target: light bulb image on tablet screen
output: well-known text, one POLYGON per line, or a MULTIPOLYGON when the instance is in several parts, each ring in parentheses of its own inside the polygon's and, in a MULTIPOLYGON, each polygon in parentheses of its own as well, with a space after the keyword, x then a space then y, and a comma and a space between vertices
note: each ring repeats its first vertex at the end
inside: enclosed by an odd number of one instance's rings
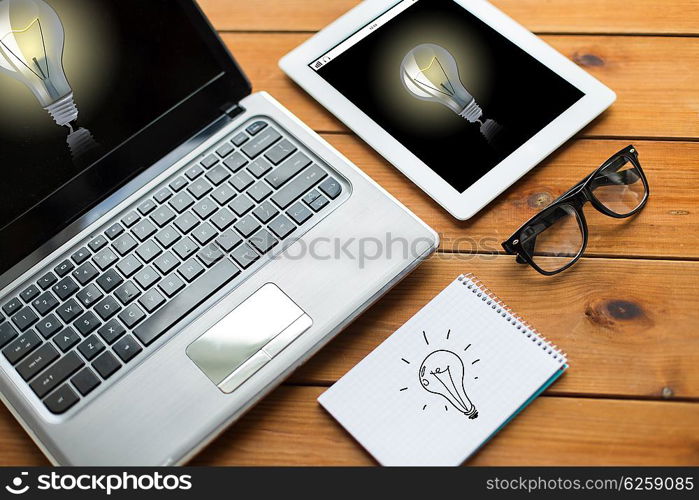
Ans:
POLYGON ((460 117, 465 119, 471 123, 478 123, 484 136, 490 141, 501 128, 494 120, 482 120, 484 112, 474 97, 464 86, 461 80, 456 60, 450 52, 439 45, 431 43, 426 43, 417 46, 408 52, 401 63, 401 79, 404 86, 411 95, 418 99, 442 104, 460 117))

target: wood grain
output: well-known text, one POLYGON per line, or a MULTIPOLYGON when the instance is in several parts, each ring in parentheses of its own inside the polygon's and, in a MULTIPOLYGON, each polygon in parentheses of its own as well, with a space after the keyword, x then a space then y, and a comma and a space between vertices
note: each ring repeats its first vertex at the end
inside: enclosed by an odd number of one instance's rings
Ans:
MULTIPOLYGON (((584 177, 615 152, 628 145, 631 140, 579 140, 570 142, 493 202, 477 216, 466 222, 457 221, 379 155, 355 136, 343 134, 327 134, 323 137, 442 235, 442 250, 471 253, 502 251, 500 243, 511 235, 519 226, 584 177)), ((590 233, 587 255, 632 256, 699 259, 699 202, 694 187, 699 185, 699 143, 646 141, 632 141, 638 148, 643 167, 649 179, 652 194, 646 208, 633 219, 619 220, 604 216, 589 205, 585 210, 590 233)))
MULTIPOLYGON (((610 109, 582 132, 584 136, 649 137, 658 138, 684 138, 699 137, 699 65, 699 38, 678 37, 590 36, 544 36, 544 40, 569 58, 575 61, 617 93, 619 99, 610 109)), ((318 131, 347 131, 344 126, 286 77, 277 65, 280 58, 307 39, 311 34, 281 33, 224 33, 223 38, 250 78, 256 91, 268 91, 311 127, 318 131)))
MULTIPOLYGON (((675 0, 671 2, 652 0, 635 0, 631 3, 605 0, 493 0, 492 3, 533 32, 562 33, 618 33, 699 34, 699 2, 695 0, 675 0)), ((235 31, 318 31, 358 4, 358 0, 255 0, 247 2, 237 2, 232 9, 230 0, 200 0, 199 2, 218 30, 235 31)))

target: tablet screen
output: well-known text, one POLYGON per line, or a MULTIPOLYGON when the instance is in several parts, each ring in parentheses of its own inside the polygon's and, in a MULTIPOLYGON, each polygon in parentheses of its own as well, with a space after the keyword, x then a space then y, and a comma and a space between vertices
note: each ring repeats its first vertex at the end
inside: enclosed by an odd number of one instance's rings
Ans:
POLYGON ((452 0, 404 0, 308 65, 310 67, 458 191, 462 193, 583 97, 583 92, 558 75, 452 0))

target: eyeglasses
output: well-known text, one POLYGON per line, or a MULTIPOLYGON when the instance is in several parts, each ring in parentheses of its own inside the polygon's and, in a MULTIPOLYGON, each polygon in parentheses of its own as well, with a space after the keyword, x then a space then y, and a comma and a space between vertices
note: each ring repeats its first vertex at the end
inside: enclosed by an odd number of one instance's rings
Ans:
POLYGON ((545 275, 554 275, 567 269, 580 259, 588 243, 588 229, 582 207, 589 201, 599 212, 614 218, 627 218, 639 212, 646 205, 649 195, 649 186, 645 175, 638 160, 638 152, 633 146, 629 146, 614 155, 591 174, 561 196, 545 209, 527 222, 501 245, 509 255, 517 255, 517 263, 530 265, 538 272, 545 275))

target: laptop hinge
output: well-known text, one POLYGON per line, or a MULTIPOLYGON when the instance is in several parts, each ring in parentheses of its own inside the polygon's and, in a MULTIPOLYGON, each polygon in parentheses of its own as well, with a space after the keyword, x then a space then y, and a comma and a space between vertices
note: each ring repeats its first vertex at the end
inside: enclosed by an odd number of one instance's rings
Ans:
POLYGON ((245 110, 243 107, 238 104, 232 104, 232 105, 222 108, 222 112, 226 115, 231 118, 234 118, 243 113, 245 110))

